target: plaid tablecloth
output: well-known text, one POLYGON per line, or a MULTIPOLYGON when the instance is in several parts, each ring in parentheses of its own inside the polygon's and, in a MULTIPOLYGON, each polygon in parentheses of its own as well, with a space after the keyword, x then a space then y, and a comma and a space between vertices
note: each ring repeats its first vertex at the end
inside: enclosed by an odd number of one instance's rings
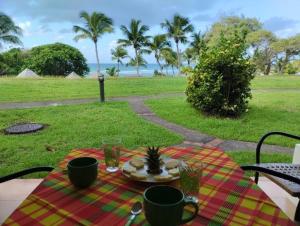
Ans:
MULTIPOLYGON (((142 192, 151 185, 129 181, 120 172, 114 173, 106 173, 103 159, 103 151, 95 149, 81 149, 71 151, 55 170, 51 172, 33 192, 4 223, 4 225, 103 225, 107 226, 116 225, 124 225, 129 217, 131 206, 138 200, 142 201, 142 192), (88 156, 97 158, 100 162, 100 171, 97 182, 87 189, 78 190, 71 185, 65 170, 68 161, 79 156, 88 156)), ((193 225, 295 225, 287 217, 267 196, 263 191, 246 176, 236 163, 231 160, 226 154, 217 148, 213 149, 208 148, 198 149, 190 148, 168 147, 161 151, 163 155, 180 159, 201 161, 205 164, 199 195, 199 212, 197 218, 188 224, 193 225)), ((123 150, 121 160, 122 164, 134 156, 141 156, 146 152, 141 150, 123 150)), ((133 225, 147 225, 143 212, 135 220, 133 225)))

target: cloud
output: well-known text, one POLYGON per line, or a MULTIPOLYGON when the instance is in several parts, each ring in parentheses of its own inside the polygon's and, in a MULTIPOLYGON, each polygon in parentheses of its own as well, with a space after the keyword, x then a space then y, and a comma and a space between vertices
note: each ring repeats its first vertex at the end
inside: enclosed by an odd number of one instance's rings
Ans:
POLYGON ((18 24, 18 25, 21 29, 26 30, 31 26, 31 22, 30 21, 27 21, 23 22, 18 24))
POLYGON ((26 22, 22 22, 17 25, 22 29, 23 33, 24 36, 28 36, 32 35, 32 32, 30 31, 31 23, 30 21, 24 21, 26 22))
POLYGON ((52 32, 52 31, 51 27, 50 29, 48 25, 44 24, 39 26, 38 27, 37 31, 40 33, 45 33, 52 32))
POLYGON ((64 35, 56 35, 54 38, 55 41, 60 41, 64 40, 64 35))
POLYGON ((109 43, 108 47, 109 49, 113 49, 118 46, 117 40, 113 40, 109 43))
POLYGON ((64 29, 60 29, 59 32, 59 33, 64 34, 74 33, 72 32, 74 31, 70 28, 62 28, 64 29))
POLYGON ((53 30, 47 26, 49 25, 44 24, 36 26, 33 26, 31 22, 30 21, 26 21, 24 22, 18 23, 18 26, 22 29, 24 37, 25 36, 39 35, 50 32, 53 30))
POLYGON ((284 30, 290 29, 292 28, 300 22, 299 20, 294 20, 285 18, 277 17, 273 17, 265 21, 264 22, 264 26, 265 28, 274 32, 278 32, 284 30))
POLYGON ((80 23, 79 14, 80 10, 85 10, 89 12, 96 11, 100 11, 113 18, 115 25, 128 24, 131 18, 141 19, 145 24, 150 25, 158 24, 166 18, 170 18, 174 13, 179 12, 184 16, 188 16, 191 14, 211 9, 218 0, 203 1, 193 0, 186 1, 178 0, 136 0, 126 1, 122 0, 118 1, 104 0, 93 0, 88 5, 86 1, 80 0, 65 1, 59 0, 33 0, 29 1, 11 0, 4 3, 0 1, 0 8, 5 9, 11 15, 18 15, 18 17, 25 17, 38 20, 43 23, 61 22, 80 23))

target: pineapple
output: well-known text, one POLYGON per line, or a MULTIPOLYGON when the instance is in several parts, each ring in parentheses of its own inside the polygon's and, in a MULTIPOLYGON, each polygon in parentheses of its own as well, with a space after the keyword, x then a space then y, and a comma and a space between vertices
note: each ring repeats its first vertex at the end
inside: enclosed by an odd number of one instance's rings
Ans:
POLYGON ((148 147, 146 161, 147 159, 148 168, 147 172, 150 174, 160 174, 162 171, 160 167, 161 164, 159 151, 159 147, 148 147))

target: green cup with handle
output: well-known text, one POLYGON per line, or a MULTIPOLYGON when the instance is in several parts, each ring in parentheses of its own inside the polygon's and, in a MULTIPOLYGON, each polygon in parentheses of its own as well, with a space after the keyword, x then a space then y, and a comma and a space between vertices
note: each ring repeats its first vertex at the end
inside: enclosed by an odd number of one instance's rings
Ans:
POLYGON ((181 191, 174 187, 166 185, 158 185, 147 188, 144 192, 143 197, 144 201, 143 201, 145 216, 147 220, 151 226, 175 226, 187 223, 192 220, 196 217, 199 209, 198 205, 194 202, 185 200, 184 195, 181 191), (191 217, 183 219, 183 211, 185 206, 190 205, 194 207, 194 211, 191 217))
POLYGON ((75 187, 80 188, 86 188, 90 186, 96 179, 98 174, 98 163, 97 159, 90 157, 80 157, 73 159, 69 162, 67 166, 68 172, 68 176, 71 182, 75 187))

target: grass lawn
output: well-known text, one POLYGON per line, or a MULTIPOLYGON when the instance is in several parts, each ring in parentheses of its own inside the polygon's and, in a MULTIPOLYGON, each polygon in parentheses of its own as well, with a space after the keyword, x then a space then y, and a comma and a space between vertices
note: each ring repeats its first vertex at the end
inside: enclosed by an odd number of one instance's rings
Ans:
MULTIPOLYGON (((253 149, 253 152, 247 151, 230 151, 226 152, 232 159, 240 165, 254 164, 255 162, 255 152, 253 149)), ((292 155, 288 154, 274 153, 263 153, 262 151, 261 156, 261 162, 277 163, 291 163, 292 161, 292 155)), ((245 173, 249 176, 254 176, 254 172, 252 171, 248 171, 245 173)))
MULTIPOLYGON (((248 151, 230 151, 226 152, 233 160, 241 165, 244 165, 251 164, 255 163, 255 151, 252 152, 248 151)), ((275 163, 277 162, 282 163, 291 163, 292 161, 292 155, 288 154, 274 153, 263 153, 262 151, 261 156, 261 162, 270 162, 275 163)))
MULTIPOLYGON (((253 98, 250 103, 250 108, 248 112, 243 115, 240 119, 236 119, 209 117, 205 116, 191 107, 186 101, 184 97, 171 98, 155 100, 149 100, 145 103, 159 116, 167 120, 184 126, 193 129, 224 139, 232 139, 257 142, 262 135, 269 131, 284 131, 299 135, 300 131, 300 91, 288 91, 280 89, 276 91, 257 90, 253 92, 253 98)), ((293 147, 295 143, 295 141, 284 138, 282 139, 277 137, 266 140, 269 143, 293 147)))
POLYGON ((283 75, 279 76, 257 76, 252 82, 252 88, 255 89, 300 89, 300 76, 292 76, 283 75))
MULTIPOLYGON (((0 102, 25 102, 47 100, 70 99, 99 97, 99 85, 97 80, 93 79, 69 80, 62 78, 54 78, 32 79, 0 78, 0 87, 1 93, 0 98, 0 102)), ((149 95, 154 94, 165 93, 184 92, 186 85, 186 78, 178 77, 167 78, 127 78, 109 79, 105 80, 105 92, 107 97, 120 96, 149 95)))
MULTIPOLYGON (((142 119, 133 113, 127 103, 115 102, 102 105, 96 103, 70 106, 63 106, 17 110, 0 110, 0 129, 17 122, 30 121, 50 124, 45 130, 32 134, 17 136, 7 136, 0 133, 0 176, 12 172, 33 166, 46 165, 55 166, 72 148, 89 147, 99 147, 101 137, 117 135, 123 138, 124 145, 129 148, 134 148, 140 146, 155 145, 166 146, 181 143, 183 138, 142 119)), ((299 135, 300 115, 300 90, 300 77, 291 76, 287 77, 272 76, 268 77, 258 77, 253 81, 254 95, 250 105, 250 110, 242 118, 237 120, 216 118, 212 117, 206 118, 187 104, 184 97, 155 100, 148 100, 147 104, 161 117, 184 126, 226 139, 237 139, 257 142, 260 136, 269 130, 285 130, 299 135)), ((96 80, 71 80, 47 78, 39 80, 26 79, 0 78, 0 102, 34 101, 79 98, 98 97, 98 84, 96 80)), ((183 92, 186 86, 186 78, 121 78, 106 80, 106 96, 115 96, 149 95, 162 93, 183 92)), ((254 163, 254 152, 242 152, 227 152, 239 164, 254 163)), ((263 154, 263 160, 275 162, 287 162, 291 161, 291 156, 282 154, 263 154)), ((268 142, 291 147, 292 143, 286 140, 273 139, 268 142)), ((44 174, 38 174, 30 177, 40 177, 44 174)))
POLYGON ((120 136, 123 140, 124 146, 131 148, 142 146, 153 145, 166 146, 182 142, 182 138, 177 135, 173 134, 162 128, 154 125, 136 116, 129 107, 127 103, 114 103, 116 102, 103 105, 95 104, 89 104, 28 109, 24 110, 10 110, 0 111, 0 128, 3 128, 12 123, 23 121, 31 121, 49 124, 49 127, 42 131, 36 133, 24 135, 6 135, 0 134, 0 176, 19 170, 30 167, 44 165, 55 166, 71 149, 87 147, 99 147, 101 138, 107 136, 120 136), (49 149, 54 151, 46 150, 49 149))
MULTIPOLYGON (((25 102, 47 100, 51 100, 99 97, 99 90, 98 81, 93 79, 69 80, 62 78, 51 78, 47 77, 42 79, 21 79, 0 77, 0 87, 1 93, 0 98, 0 102, 25 102)), ((187 84, 185 77, 167 77, 163 78, 129 78, 107 79, 105 82, 105 91, 107 97, 120 96, 147 95, 165 93, 184 92, 187 84)), ((258 77, 253 80, 252 85, 252 89, 296 89, 300 87, 300 76, 270 76, 266 77, 258 77)))

